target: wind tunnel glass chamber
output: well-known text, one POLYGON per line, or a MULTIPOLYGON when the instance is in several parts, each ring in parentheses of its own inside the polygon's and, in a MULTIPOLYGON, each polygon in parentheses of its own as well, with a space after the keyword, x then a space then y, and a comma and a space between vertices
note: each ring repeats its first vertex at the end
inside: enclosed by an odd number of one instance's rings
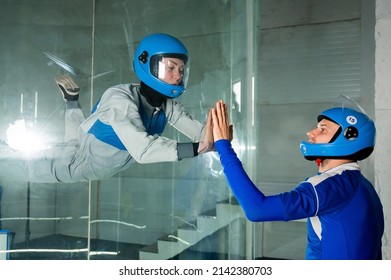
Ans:
MULTIPOLYGON (((234 126, 233 146, 249 175, 267 194, 290 190, 308 174, 309 166, 301 157, 298 144, 305 136, 306 129, 312 125, 318 106, 306 106, 331 101, 331 95, 324 100, 305 89, 299 93, 297 81, 313 72, 314 65, 306 60, 308 70, 288 71, 285 63, 291 66, 300 62, 296 51, 305 45, 304 37, 322 33, 302 29, 298 34, 289 29, 266 26, 263 30, 261 2, 271 9, 269 1, 199 0, 102 1, 96 0, 44 1, 0 0, 0 89, 0 161, 7 161, 7 144, 29 156, 34 156, 42 150, 64 141, 64 126, 65 104, 54 80, 57 75, 68 74, 80 85, 80 105, 86 117, 107 88, 117 84, 139 82, 133 70, 132 62, 135 49, 142 38, 150 33, 163 32, 179 38, 189 50, 191 65, 187 89, 178 99, 195 118, 204 121, 210 108, 221 98, 228 104, 231 122, 234 126), (288 50, 296 54, 287 57, 288 50)), ((301 221, 285 223, 252 223, 248 221, 231 193, 216 153, 212 152, 195 158, 172 163, 136 164, 107 179, 82 183, 36 183, 22 181, 12 174, 17 170, 11 167, 1 172, 0 229, 7 232, 9 259, 256 259, 264 258, 304 259, 306 239, 306 225, 301 221)), ((190 141, 168 125, 163 135, 181 141, 190 141)), ((329 29, 356 33, 356 24, 352 21, 329 29)), ((324 51, 313 46, 313 57, 324 51)), ((322 28, 314 25, 308 28, 322 28)), ((316 83, 316 76, 310 81, 316 83)))

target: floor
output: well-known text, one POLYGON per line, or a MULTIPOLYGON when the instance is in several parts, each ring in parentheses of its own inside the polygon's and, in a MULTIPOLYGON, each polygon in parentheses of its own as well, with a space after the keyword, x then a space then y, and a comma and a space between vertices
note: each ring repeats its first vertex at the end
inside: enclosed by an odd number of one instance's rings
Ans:
MULTIPOLYGON (((46 237, 25 242, 13 244, 11 246, 10 260, 87 260, 87 253, 84 248, 87 248, 87 239, 83 238, 63 235, 52 235, 46 237), (24 248, 29 248, 29 252, 25 252, 24 248)), ((101 240, 91 240, 91 252, 96 253, 90 256, 90 260, 135 260, 139 259, 139 249, 145 245, 123 243, 101 240), (115 252, 115 254, 107 254, 107 252, 115 252)), ((228 255, 224 254, 196 251, 191 248, 174 257, 173 260, 224 260, 228 259, 228 255)), ((237 255, 236 257, 231 256, 231 259, 241 259, 237 255)))

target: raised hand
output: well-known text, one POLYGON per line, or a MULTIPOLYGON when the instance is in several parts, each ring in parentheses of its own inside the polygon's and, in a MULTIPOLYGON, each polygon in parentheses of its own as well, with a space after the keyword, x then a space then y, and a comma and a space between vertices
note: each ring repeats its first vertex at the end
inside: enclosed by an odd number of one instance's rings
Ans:
POLYGON ((232 125, 229 125, 228 115, 227 108, 226 104, 221 100, 217 102, 216 102, 215 106, 216 107, 211 109, 213 122, 213 133, 214 141, 219 141, 217 140, 225 139, 231 141, 232 141, 233 136, 233 130, 232 125))
POLYGON ((199 143, 198 154, 200 154, 208 152, 214 150, 214 141, 212 127, 213 125, 212 120, 212 116, 211 111, 209 111, 207 121, 205 126, 203 135, 202 139, 199 143))

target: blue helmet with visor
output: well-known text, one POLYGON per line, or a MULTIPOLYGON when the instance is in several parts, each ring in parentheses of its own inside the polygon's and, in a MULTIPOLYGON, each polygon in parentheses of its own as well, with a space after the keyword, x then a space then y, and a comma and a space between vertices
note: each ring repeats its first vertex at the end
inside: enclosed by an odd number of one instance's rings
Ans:
POLYGON ((323 119, 329 120, 339 125, 340 127, 329 143, 311 143, 307 141, 300 142, 300 148, 303 155, 307 160, 314 160, 331 158, 334 159, 349 159, 357 161, 367 158, 372 152, 375 145, 376 129, 373 121, 365 114, 354 109, 345 107, 334 107, 324 111, 318 117, 318 123, 323 119))
POLYGON ((135 52, 133 63, 133 66, 136 74, 141 81, 151 88, 169 98, 175 98, 181 95, 185 91, 187 84, 189 73, 189 61, 188 52, 185 46, 176 38, 166 34, 159 33, 149 35, 142 39, 135 52), (170 84, 163 81, 166 71, 171 71, 163 60, 166 58, 171 58, 180 59, 183 63, 179 69, 181 77, 179 84, 170 84))

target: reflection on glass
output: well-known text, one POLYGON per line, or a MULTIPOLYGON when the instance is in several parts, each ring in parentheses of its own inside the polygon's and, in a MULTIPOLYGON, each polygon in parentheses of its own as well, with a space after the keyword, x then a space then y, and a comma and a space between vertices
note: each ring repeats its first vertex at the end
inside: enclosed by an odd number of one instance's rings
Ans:
MULTIPOLYGON (((0 33, 5 40, 0 40, 0 158, 5 141, 13 148, 25 151, 38 150, 63 141, 65 108, 53 79, 60 74, 69 74, 80 82, 80 101, 86 116, 108 87, 122 83, 137 82, 132 66, 134 48, 146 34, 163 31, 179 37, 190 50, 192 68, 186 92, 178 99, 189 107, 189 113, 198 119, 205 117, 209 109, 218 99, 231 100, 232 120, 234 127, 234 145, 245 165, 253 153, 259 153, 259 145, 248 138, 250 131, 257 136, 257 128, 251 122, 257 123, 255 116, 246 112, 253 112, 257 101, 254 95, 254 72, 247 73, 247 51, 253 46, 244 46, 251 27, 247 26, 248 8, 240 1, 215 0, 212 5, 209 0, 179 0, 168 7, 164 1, 66 1, 54 0, 33 2, 0 0, 0 33)), ((229 190, 216 152, 176 163, 136 164, 114 176, 103 180, 71 184, 19 182, 17 178, 1 177, 0 182, 3 194, 0 198, 0 229, 11 231, 11 246, 8 252, 11 259, 242 259, 249 256, 246 247, 248 232, 243 214, 229 190)), ((177 132, 167 129, 164 136, 180 139, 177 132)), ((259 257, 255 249, 251 258, 259 257)))

